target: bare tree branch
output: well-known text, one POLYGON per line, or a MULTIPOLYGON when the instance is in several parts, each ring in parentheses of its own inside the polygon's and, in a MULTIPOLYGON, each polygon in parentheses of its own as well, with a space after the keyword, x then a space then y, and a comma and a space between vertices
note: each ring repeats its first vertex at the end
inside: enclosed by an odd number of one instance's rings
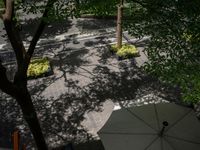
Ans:
POLYGON ((13 20, 12 21, 14 14, 14 1, 12 0, 6 0, 5 6, 6 4, 5 12, 2 16, 2 17, 7 34, 12 46, 16 56, 18 66, 22 65, 24 59, 25 53, 25 49, 22 41, 16 28, 15 29, 15 24, 13 20))
POLYGON ((4 15, 3 14, 4 18, 6 18, 7 20, 11 20, 12 19, 12 15, 13 11, 12 13, 13 9, 13 5, 14 1, 12 0, 6 0, 6 2, 4 2, 6 7, 6 10, 4 11, 6 11, 4 15))

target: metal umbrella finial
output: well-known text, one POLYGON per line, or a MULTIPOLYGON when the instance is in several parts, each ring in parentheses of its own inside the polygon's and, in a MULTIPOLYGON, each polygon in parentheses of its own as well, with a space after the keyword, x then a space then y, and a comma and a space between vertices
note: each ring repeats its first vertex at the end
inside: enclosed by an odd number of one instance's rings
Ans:
POLYGON ((164 133, 165 129, 169 124, 167 121, 163 121, 163 126, 160 132, 159 131, 159 136, 162 137, 164 133))

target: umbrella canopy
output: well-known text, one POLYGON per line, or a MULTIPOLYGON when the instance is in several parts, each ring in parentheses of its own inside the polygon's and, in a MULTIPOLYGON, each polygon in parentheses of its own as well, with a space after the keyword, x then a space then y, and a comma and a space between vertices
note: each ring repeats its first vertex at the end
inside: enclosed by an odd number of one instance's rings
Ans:
POLYGON ((153 104, 137 107, 124 108, 119 110, 113 111, 110 117, 104 126, 100 130, 98 133, 101 139, 106 150, 200 150, 200 123, 196 117, 194 112, 192 109, 174 104, 162 103, 160 104, 153 104))

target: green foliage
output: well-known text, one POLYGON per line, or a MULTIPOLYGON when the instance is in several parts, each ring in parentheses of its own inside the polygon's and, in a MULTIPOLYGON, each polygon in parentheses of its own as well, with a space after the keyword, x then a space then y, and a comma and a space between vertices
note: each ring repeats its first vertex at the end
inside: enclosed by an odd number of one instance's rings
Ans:
POLYGON ((87 0, 85 1, 83 2, 85 3, 81 3, 81 7, 82 9, 81 14, 91 14, 97 16, 105 16, 116 15, 117 9, 117 4, 119 4, 119 0, 87 0))
POLYGON ((151 37, 150 41, 147 46, 146 51, 148 55, 149 60, 144 67, 148 72, 158 77, 163 81, 170 84, 174 85, 178 85, 182 90, 182 97, 185 102, 191 103, 195 103, 200 101, 200 80, 199 76, 200 72, 200 64, 199 60, 200 54, 200 1, 198 0, 189 1, 187 0, 141 0, 136 3, 131 2, 130 9, 133 10, 131 15, 126 21, 124 25, 129 32, 134 36, 138 37, 149 36, 151 37))
POLYGON ((119 50, 116 45, 116 44, 112 45, 111 46, 111 51, 115 52, 117 55, 118 56, 124 58, 129 58, 133 57, 138 56, 139 52, 138 51, 134 45, 127 44, 123 44, 121 48, 119 50))
POLYGON ((0 0, 0 8, 3 8, 4 6, 3 0, 0 0))
MULTIPOLYGON (((63 20, 67 18, 68 17, 75 17, 79 15, 80 8, 78 4, 78 0, 51 0, 49 1, 53 3, 53 7, 47 7, 49 11, 47 17, 43 18, 41 18, 47 22, 53 22, 63 20)), ((39 13, 43 14, 47 4, 47 0, 42 1, 42 2, 39 0, 16 0, 15 3, 15 9, 18 10, 23 11, 23 13, 28 14, 35 14, 39 13)))
MULTIPOLYGON (((52 8, 51 6, 49 9, 48 17, 42 18, 47 22, 53 22, 62 20, 67 18, 68 17, 77 17, 84 14, 90 14, 98 16, 105 16, 116 15, 117 9, 117 5, 119 2, 119 0, 100 0, 102 1, 96 0, 49 0, 55 3, 54 4, 52 8)), ((46 7, 47 1, 48 0, 44 0, 42 3, 40 0, 15 0, 15 9, 18 10, 20 9, 20 12, 22 9, 24 13, 28 14, 32 13, 34 14, 38 13, 38 12, 43 14, 46 7)))
POLYGON ((31 61, 28 68, 27 75, 29 77, 37 77, 42 75, 48 72, 50 68, 50 64, 48 58, 42 58, 40 59, 35 59, 31 60, 31 61))
POLYGON ((111 51, 113 52, 117 52, 118 50, 117 45, 116 44, 112 44, 111 47, 111 51))
POLYGON ((186 40, 187 42, 192 40, 192 35, 191 34, 183 33, 182 38, 186 40))

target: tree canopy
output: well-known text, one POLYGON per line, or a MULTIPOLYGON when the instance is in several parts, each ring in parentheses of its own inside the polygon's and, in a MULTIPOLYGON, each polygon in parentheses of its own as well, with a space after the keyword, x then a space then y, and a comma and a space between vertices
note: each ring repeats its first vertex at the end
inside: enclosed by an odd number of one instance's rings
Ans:
POLYGON ((199 60, 200 54, 200 1, 196 0, 191 1, 187 0, 129 0, 129 7, 131 14, 125 22, 125 26, 128 31, 134 36, 139 37, 149 36, 150 40, 145 50, 148 56, 148 61, 144 66, 147 71, 152 74, 158 77, 163 81, 180 87, 182 91, 182 97, 185 102, 192 103, 196 103, 200 101, 200 64, 199 60))
POLYGON ((117 5, 119 4, 120 0, 109 0, 105 1, 95 0, 88 0, 84 1, 80 1, 79 5, 81 8, 81 14, 91 14, 96 16, 100 16, 104 17, 105 16, 116 15, 117 9, 117 5))

